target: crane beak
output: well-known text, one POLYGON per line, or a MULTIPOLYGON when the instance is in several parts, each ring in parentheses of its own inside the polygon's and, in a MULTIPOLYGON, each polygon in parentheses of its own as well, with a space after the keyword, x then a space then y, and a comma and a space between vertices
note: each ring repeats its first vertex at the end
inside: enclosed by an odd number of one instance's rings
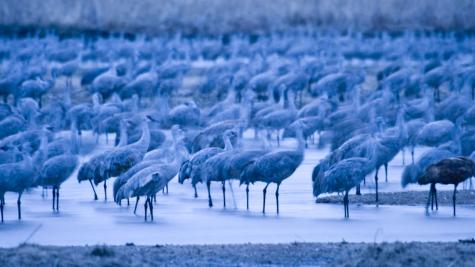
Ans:
POLYGON ((159 122, 151 116, 150 115, 146 115, 146 117, 149 121, 154 122, 159 122))

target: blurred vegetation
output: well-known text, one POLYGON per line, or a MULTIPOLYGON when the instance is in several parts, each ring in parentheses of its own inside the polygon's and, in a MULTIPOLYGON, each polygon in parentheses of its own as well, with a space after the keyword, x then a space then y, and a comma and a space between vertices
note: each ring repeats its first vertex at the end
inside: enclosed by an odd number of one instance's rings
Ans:
POLYGON ((62 29, 116 31, 156 33, 181 32, 188 34, 218 34, 236 32, 263 32, 288 30, 297 26, 305 28, 321 28, 370 31, 371 30, 403 30, 410 29, 475 30, 475 0, 469 0, 310 0, 225 0, 133 0, 44 0, 40 1, 22 0, 1 0, 0 5, 0 27, 50 27, 62 29))

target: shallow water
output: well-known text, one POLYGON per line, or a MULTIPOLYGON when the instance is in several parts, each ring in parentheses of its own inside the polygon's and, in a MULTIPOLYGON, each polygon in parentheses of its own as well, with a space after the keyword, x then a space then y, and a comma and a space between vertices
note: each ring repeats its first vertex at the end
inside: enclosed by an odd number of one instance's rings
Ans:
MULTIPOLYGON (((158 244, 202 244, 225 243, 274 243, 298 241, 313 242, 342 241, 363 242, 400 241, 452 241, 475 236, 475 206, 459 206, 456 219, 452 217, 451 207, 442 206, 436 214, 426 217, 422 206, 366 206, 350 205, 350 220, 343 219, 343 205, 315 204, 312 194, 311 175, 313 167, 328 151, 310 148, 306 152, 305 160, 293 175, 282 183, 280 191, 280 215, 276 214, 274 191, 275 185, 269 186, 267 198, 266 215, 261 214, 263 184, 257 184, 250 187, 250 211, 246 211, 245 189, 236 181, 232 182, 235 202, 227 183, 227 208, 223 210, 221 187, 218 183, 212 185, 214 208, 208 208, 205 188, 201 183, 198 187, 199 199, 193 199, 193 190, 188 181, 182 186, 175 179, 171 182, 169 195, 158 194, 154 210, 155 222, 144 222, 143 213, 143 202, 140 203, 137 215, 132 214, 134 201, 132 199, 130 207, 117 205, 111 201, 112 180, 108 182, 109 201, 105 202, 101 183, 97 189, 100 200, 94 201, 89 183, 77 183, 76 174, 63 184, 60 193, 60 213, 53 213, 51 209, 51 191, 46 199, 41 198, 41 189, 35 189, 24 194, 22 201, 23 221, 17 221, 16 194, 7 193, 6 198, 5 223, 0 225, 0 246, 15 246, 23 242, 53 245, 79 245, 103 243, 120 245, 129 242, 145 245, 158 244)), ((380 171, 381 191, 401 191, 400 176, 402 169, 402 158, 400 154, 389 165, 389 182, 384 184, 384 170, 380 171)), ((362 188, 362 192, 372 192, 374 187, 372 179, 368 178, 366 186, 362 188)), ((99 151, 109 148, 101 138, 101 144, 95 150, 99 151)), ((414 185, 408 188, 414 190, 427 190, 427 188, 414 185)), ((87 135, 83 143, 93 143, 93 138, 87 135)), ((291 147, 295 144, 291 141, 285 141, 283 147, 291 147)), ((410 156, 406 152, 406 162, 410 162, 410 156)), ((441 187, 438 189, 451 189, 451 187, 441 187)), ((252 136, 252 133, 247 133, 245 137, 252 136)), ((416 154, 420 154, 423 149, 419 149, 416 154)))

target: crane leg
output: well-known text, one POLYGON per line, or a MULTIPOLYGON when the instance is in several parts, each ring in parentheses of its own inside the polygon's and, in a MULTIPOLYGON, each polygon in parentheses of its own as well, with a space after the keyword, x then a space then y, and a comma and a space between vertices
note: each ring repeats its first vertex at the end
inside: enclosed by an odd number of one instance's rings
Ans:
POLYGON ((0 222, 3 223, 4 221, 3 210, 4 212, 4 199, 3 195, 0 199, 0 212, 1 220, 0 222))
POLYGON ((225 182, 223 179, 222 184, 223 200, 223 207, 226 208, 226 204, 225 189, 225 182))
POLYGON ((414 164, 414 147, 412 147, 411 150, 411 156, 412 164, 414 164))
POLYGON ((22 193, 19 193, 18 200, 17 199, 18 214, 18 219, 21 220, 21 199, 22 193))
POLYGON ((52 199, 52 207, 54 213, 55 210, 55 200, 56 196, 55 191, 56 193, 56 187, 53 186, 52 191, 53 198, 52 199))
POLYGON ((138 195, 136 198, 135 208, 134 209, 134 214, 136 214, 138 203, 140 198, 138 195))
POLYGON ((166 194, 170 193, 169 192, 168 185, 168 182, 165 187, 166 187, 166 194))
POLYGON ((276 134, 277 138, 277 146, 280 147, 280 141, 279 130, 277 130, 277 136, 276 134))
POLYGON ((196 190, 196 185, 193 185, 194 191, 194 198, 198 198, 197 189, 196 190))
POLYGON ((455 218, 456 214, 456 199, 457 185, 454 185, 453 200, 453 215, 455 218))
POLYGON ((246 207, 248 211, 249 209, 249 184, 247 184, 246 187, 246 207))
POLYGON ((145 221, 147 221, 148 209, 148 201, 149 199, 148 196, 145 202, 144 207, 145 213, 144 211, 145 221))
POLYGON ((435 184, 434 183, 433 193, 435 201, 436 210, 438 210, 438 205, 437 192, 435 184))
MULTIPOLYGON (((431 208, 431 211, 435 210, 434 209, 434 204, 435 200, 433 188, 431 188, 431 192, 432 192, 431 196, 431 200, 430 200, 431 202, 431 206, 430 204, 431 208)), ((433 185, 430 186, 433 187, 433 185)))
POLYGON ((59 185, 56 189, 56 211, 59 212, 59 192, 60 190, 59 185))
POLYGON ((80 150, 80 148, 82 145, 82 132, 79 126, 78 128, 78 150, 80 150))
POLYGON ((375 185, 376 195, 375 193, 376 199, 376 205, 378 206, 379 199, 378 190, 378 175, 379 167, 376 171, 375 176, 375 185))
POLYGON ((356 195, 361 195, 360 187, 361 187, 359 183, 356 187, 356 195))
POLYGON ((156 194, 154 194, 153 197, 154 202, 156 203, 157 202, 156 199, 156 194))
POLYGON ((426 216, 430 215, 429 214, 428 208, 429 208, 430 203, 432 195, 432 185, 430 188, 428 197, 425 209, 426 216))
POLYGON ((98 197, 93 184, 91 179, 89 179, 90 184, 92 188, 94 195, 94 200, 98 200, 98 197))
POLYGON ((105 179, 104 182, 103 186, 104 188, 104 193, 105 201, 107 201, 107 179, 105 179))
POLYGON ((266 197, 267 188, 269 184, 268 184, 264 187, 263 192, 263 208, 262 213, 266 214, 265 213, 265 209, 266 197))
POLYGON ((211 199, 210 188, 210 181, 207 182, 208 197, 209 203, 209 207, 213 207, 212 198, 211 199))
POLYGON ((344 197, 344 201, 342 202, 344 202, 345 218, 349 218, 349 206, 348 191, 346 191, 344 197))
POLYGON ((388 163, 386 163, 384 164, 385 172, 385 181, 387 184, 388 180, 388 163))
POLYGON ((130 201, 128 197, 127 200, 127 206, 130 206, 130 201))
POLYGON ((279 191, 280 183, 278 183, 277 186, 276 193, 275 191, 276 200, 277 210, 277 214, 279 214, 279 191))
POLYGON ((150 216, 152 222, 154 220, 153 213, 153 204, 151 200, 151 197, 148 201, 149 202, 150 216))

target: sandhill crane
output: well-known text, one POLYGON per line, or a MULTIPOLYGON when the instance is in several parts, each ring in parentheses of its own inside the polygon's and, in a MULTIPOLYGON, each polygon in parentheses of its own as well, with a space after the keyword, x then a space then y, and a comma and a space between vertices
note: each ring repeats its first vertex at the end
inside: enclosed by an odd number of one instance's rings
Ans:
MULTIPOLYGON (((242 151, 237 153, 233 153, 224 161, 221 173, 222 173, 223 181, 233 179, 240 179, 241 174, 248 165, 258 158, 269 152, 269 151, 265 149, 263 150, 252 150, 242 151)), ((246 183, 246 209, 249 210, 249 183, 246 183)))
POLYGON ((298 144, 297 148, 290 150, 277 151, 268 153, 256 158, 256 159, 247 165, 240 177, 240 183, 253 183, 258 181, 266 183, 266 185, 263 190, 263 208, 262 212, 265 213, 265 201, 267 188, 270 183, 277 183, 276 195, 277 213, 279 213, 279 189, 281 182, 292 175, 303 160, 305 147, 305 143, 303 139, 302 129, 300 127, 296 129, 296 133, 298 144))
POLYGON ((313 193, 316 198, 323 193, 344 192, 344 202, 345 218, 349 218, 349 207, 348 192, 354 187, 359 185, 363 180, 373 169, 370 160, 363 158, 354 157, 345 159, 335 164, 322 174, 318 175, 313 182, 313 193))
POLYGON ((129 179, 119 190, 116 201, 126 197, 133 197, 146 196, 146 200, 144 205, 145 209, 145 220, 147 220, 147 208, 150 209, 151 220, 153 221, 153 210, 152 197, 158 192, 163 189, 172 178, 176 176, 182 163, 183 162, 188 159, 188 152, 179 145, 175 145, 175 158, 173 162, 153 165, 138 172, 129 179))
POLYGON ((73 121, 71 128, 71 138, 69 146, 69 150, 65 154, 59 155, 52 157, 45 161, 42 167, 40 172, 39 177, 37 184, 44 187, 51 186, 53 189, 53 211, 59 212, 59 192, 61 184, 69 178, 76 168, 78 164, 78 158, 76 154, 78 152, 76 123, 73 121))
MULTIPOLYGON (((240 128, 243 126, 244 122, 241 120, 229 120, 227 121, 219 122, 209 126, 198 133, 194 139, 192 145, 192 153, 195 153, 199 151, 204 148, 212 146, 217 147, 224 147, 223 133, 229 130, 240 128)), ((234 139, 230 141, 234 144, 234 139)))
POLYGON ((308 146, 307 139, 313 136, 316 131, 318 131, 318 135, 320 136, 320 132, 323 131, 324 127, 324 120, 322 117, 318 116, 310 116, 312 117, 308 117, 300 118, 295 121, 289 125, 284 129, 282 138, 295 137, 295 130, 297 126, 298 125, 302 125, 303 136, 305 140, 306 146, 307 148, 308 146))
POLYGON ((184 180, 191 178, 193 187, 195 192, 193 197, 197 198, 198 196, 196 188, 196 184, 199 182, 202 182, 201 177, 196 177, 201 175, 201 171, 197 171, 202 165, 205 161, 217 154, 223 152, 223 148, 214 147, 210 147, 201 150, 196 153, 192 155, 189 161, 185 161, 182 165, 179 172, 179 183, 183 184, 184 180))
POLYGON ((15 114, 16 115, 11 115, 7 117, 0 121, 0 140, 4 139, 4 138, 18 133, 27 129, 27 123, 23 117, 15 114))
MULTIPOLYGON (((462 157, 454 157, 446 159, 439 161, 439 162, 429 166, 422 174, 418 179, 419 185, 442 183, 441 184, 454 184, 453 201, 453 216, 456 216, 456 191, 458 184, 475 175, 475 163, 470 158, 462 157)), ((431 196, 431 192, 429 192, 429 196, 428 201, 426 207, 426 214, 428 209, 429 203, 431 196)), ((431 186, 431 191, 436 188, 431 186)))
POLYGON ((167 121, 171 124, 177 124, 183 127, 191 127, 200 125, 201 121, 201 111, 193 101, 188 101, 183 104, 177 106, 170 110, 167 116, 167 121))
POLYGON ((439 121, 434 121, 427 124, 419 131, 417 139, 418 144, 422 145, 431 146, 437 146, 452 140, 454 129, 455 131, 455 125, 451 121, 447 120, 441 120, 439 121))
POLYGON ((202 165, 199 169, 201 173, 199 174, 201 179, 203 183, 206 183, 208 191, 208 201, 209 207, 212 207, 213 205, 210 189, 211 182, 213 181, 222 182, 223 202, 223 206, 226 207, 225 192, 225 182, 221 172, 224 164, 228 157, 234 153, 232 144, 230 138, 234 135, 233 131, 227 130, 223 135, 225 146, 224 151, 208 158, 202 165))
MULTIPOLYGON (((142 122, 142 137, 136 142, 132 144, 118 147, 110 151, 104 152, 105 155, 102 169, 105 175, 96 177, 94 177, 94 182, 97 186, 100 182, 104 182, 104 187, 105 199, 107 199, 107 187, 106 183, 108 178, 118 176, 126 171, 136 164, 140 162, 143 158, 148 149, 150 142, 150 132, 148 124, 148 119, 144 118, 142 122)), ((124 140, 128 140, 125 137, 124 140)))
POLYGON ((297 110, 294 104, 293 97, 288 94, 288 100, 289 106, 288 108, 272 112, 268 114, 261 118, 259 126, 268 130, 269 131, 277 131, 277 143, 280 147, 280 130, 283 129, 292 123, 296 119, 297 115, 297 110))
POLYGON ((5 192, 14 192, 18 193, 17 208, 18 206, 18 219, 21 220, 21 196, 24 191, 34 185, 38 176, 38 172, 46 157, 47 136, 43 133, 40 146, 32 159, 27 153, 23 155, 24 159, 20 162, 4 164, 0 165, 0 203, 1 221, 3 221, 4 196, 5 192))
POLYGON ((54 78, 46 81, 42 79, 38 78, 35 78, 37 79, 24 81, 21 85, 17 94, 17 98, 31 97, 37 99, 40 109, 42 106, 42 97, 53 87, 55 82, 54 78))

